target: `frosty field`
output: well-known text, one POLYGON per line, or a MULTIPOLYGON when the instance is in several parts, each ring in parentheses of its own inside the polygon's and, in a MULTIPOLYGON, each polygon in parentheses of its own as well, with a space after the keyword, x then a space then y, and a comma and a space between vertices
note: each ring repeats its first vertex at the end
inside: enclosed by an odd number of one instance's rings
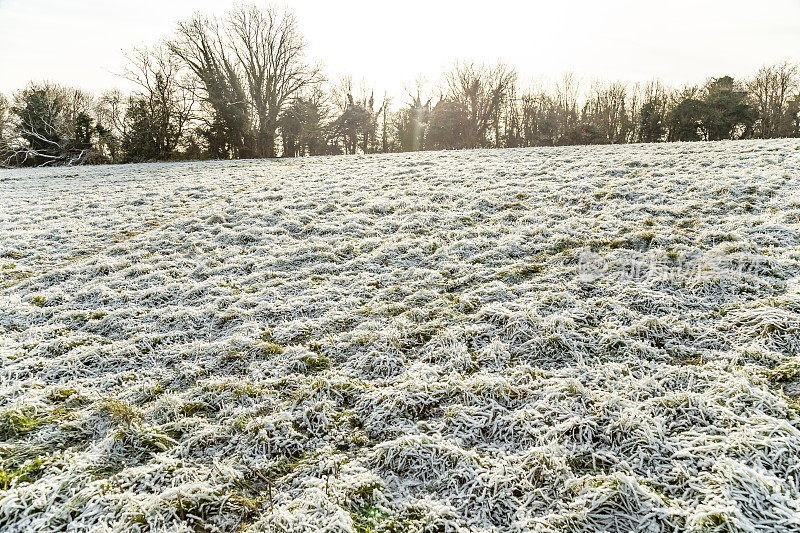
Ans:
POLYGON ((162 164, 0 172, 0 531, 18 531, 538 531, 800 531, 800 151, 795 140, 398 154, 289 160, 162 164))

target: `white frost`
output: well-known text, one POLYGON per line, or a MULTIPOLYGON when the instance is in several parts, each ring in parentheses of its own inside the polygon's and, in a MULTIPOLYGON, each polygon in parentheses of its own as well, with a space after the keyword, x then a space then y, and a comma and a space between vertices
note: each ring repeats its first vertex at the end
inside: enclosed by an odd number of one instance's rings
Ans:
POLYGON ((193 531, 200 525, 210 531, 538 531, 799 531, 800 520, 800 154, 795 140, 401 154, 266 161, 161 164, 0 172, 0 531, 193 531))

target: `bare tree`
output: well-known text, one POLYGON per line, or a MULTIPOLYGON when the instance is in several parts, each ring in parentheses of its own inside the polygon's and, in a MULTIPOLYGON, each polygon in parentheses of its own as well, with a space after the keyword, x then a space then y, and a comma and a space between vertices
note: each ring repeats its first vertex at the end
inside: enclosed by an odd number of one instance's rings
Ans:
POLYGON ((9 113, 10 112, 8 99, 0 92, 0 166, 4 165, 4 162, 8 156, 9 149, 10 121, 9 113))
POLYGON ((607 83, 595 82, 592 87, 586 106, 585 117, 594 127, 599 137, 598 141, 602 143, 619 144, 627 141, 630 125, 626 109, 627 87, 622 82, 607 83))
POLYGON ((202 91, 202 98, 212 115, 205 128, 211 154, 217 156, 246 157, 251 156, 276 157, 276 138, 281 112, 308 88, 316 84, 321 78, 318 70, 305 60, 305 42, 299 32, 293 15, 287 11, 281 12, 273 8, 262 9, 253 5, 237 6, 221 21, 196 15, 193 19, 178 26, 178 37, 169 43, 170 48, 193 72, 202 91))
POLYGON ((376 134, 378 117, 382 113, 382 108, 376 112, 374 108, 374 96, 371 95, 365 99, 354 99, 352 94, 347 94, 347 107, 328 125, 329 137, 335 142, 341 144, 346 154, 356 154, 359 149, 364 153, 370 153, 375 151, 376 134))
POLYGON ((389 152, 390 141, 389 138, 389 108, 391 105, 391 99, 385 93, 384 96, 381 107, 378 114, 382 116, 381 133, 381 152, 385 153, 389 152))
POLYGON ((306 155, 320 155, 326 153, 328 148, 325 129, 323 123, 328 115, 328 108, 326 96, 319 86, 313 88, 305 94, 295 98, 291 104, 283 111, 279 120, 280 133, 283 146, 282 157, 296 157, 306 155))
POLYGON ((356 95, 352 74, 345 74, 340 76, 334 83, 330 84, 329 90, 331 96, 330 100, 335 109, 339 114, 343 113, 350 105, 350 100, 366 100, 366 95, 363 99, 359 97, 365 92, 366 83, 364 79, 361 82, 361 86, 359 89, 359 95, 356 95))
MULTIPOLYGON (((135 49, 127 55, 128 67, 123 76, 138 86, 138 90, 131 98, 127 111, 128 119, 133 118, 137 125, 137 139, 129 139, 129 151, 141 147, 142 140, 146 140, 149 145, 141 157, 169 158, 176 150, 192 117, 195 105, 193 94, 187 87, 183 65, 165 44, 153 47, 135 49)), ((131 134, 129 126, 126 133, 131 134)))
POLYGON ((222 35, 218 21, 196 14, 190 21, 179 24, 177 37, 168 44, 170 50, 186 64, 194 75, 193 93, 199 95, 206 112, 202 116, 204 123, 203 133, 208 143, 207 151, 214 158, 232 158, 251 157, 255 154, 250 113, 250 106, 240 71, 231 55, 226 40, 222 35))
POLYGON ((98 124, 102 124, 109 132, 119 138, 123 137, 125 133, 125 125, 126 97, 124 93, 118 89, 102 92, 95 103, 94 110, 94 114, 97 120, 98 124))
POLYGON ((118 161, 120 154, 120 144, 126 136, 126 123, 125 119, 128 99, 122 91, 116 89, 102 92, 94 106, 94 113, 97 123, 96 127, 98 134, 98 149, 112 162, 118 161))
POLYGON ((319 69, 309 64, 305 58, 305 42, 298 30, 295 18, 288 10, 281 12, 272 7, 261 9, 252 4, 235 8, 228 16, 226 30, 231 48, 245 79, 249 97, 257 120, 257 154, 266 157, 276 157, 275 141, 280 113, 300 91, 320 81, 319 69))
POLYGON ((520 126, 523 146, 551 146, 558 143, 561 128, 560 109, 555 98, 539 87, 522 95, 519 100, 520 126))
POLYGON ((493 67, 471 63, 458 63, 445 78, 447 99, 464 107, 467 115, 466 127, 468 131, 463 132, 467 147, 474 148, 490 144, 489 134, 492 134, 492 141, 496 146, 499 142, 500 119, 503 106, 516 80, 516 73, 501 63, 493 67))
POLYGON ((556 86, 555 100, 558 107, 558 113, 560 120, 560 129, 557 142, 560 144, 572 144, 576 142, 573 138, 578 127, 578 105, 579 83, 575 76, 572 72, 567 72, 563 76, 560 82, 556 86))
POLYGON ((747 84, 747 89, 750 93, 755 107, 759 115, 759 120, 756 127, 758 136, 766 138, 792 135, 793 124, 797 117, 789 114, 790 101, 797 93, 800 83, 800 71, 797 66, 788 62, 784 62, 761 67, 747 84))
POLYGON ((503 119, 504 125, 503 145, 506 147, 517 147, 524 146, 524 140, 522 124, 523 108, 523 99, 517 96, 516 87, 513 87, 509 93, 506 104, 503 111, 504 115, 503 119))
POLYGON ((431 116, 432 108, 432 98, 426 81, 422 76, 418 76, 412 87, 406 87, 409 103, 394 114, 394 131, 396 136, 397 148, 402 151, 419 151, 424 149, 424 141, 431 116))

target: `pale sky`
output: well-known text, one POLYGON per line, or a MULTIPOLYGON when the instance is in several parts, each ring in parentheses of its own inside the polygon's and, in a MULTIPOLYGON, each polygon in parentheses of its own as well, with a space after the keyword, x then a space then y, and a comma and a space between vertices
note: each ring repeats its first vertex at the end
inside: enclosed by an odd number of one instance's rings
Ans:
MULTIPOLYGON (((548 2, 495 0, 471 1, 292 0, 278 3, 292 9, 309 44, 309 57, 321 62, 329 79, 350 72, 355 80, 366 79, 376 88, 376 98, 388 89, 390 96, 401 97, 419 74, 434 82, 457 59, 502 60, 517 70, 522 80, 552 80, 571 70, 585 83, 593 79, 643 81, 657 77, 669 84, 698 83, 710 76, 747 76, 764 63, 787 59, 800 61, 800 0, 720 1, 553 0, 548 2)), ((236 2, 204 0, 0 0, 0 91, 8 93, 24 87, 29 80, 50 80, 95 91, 127 85, 114 74, 124 69, 123 51, 170 36, 177 21, 189 18, 195 10, 219 15, 236 2)))

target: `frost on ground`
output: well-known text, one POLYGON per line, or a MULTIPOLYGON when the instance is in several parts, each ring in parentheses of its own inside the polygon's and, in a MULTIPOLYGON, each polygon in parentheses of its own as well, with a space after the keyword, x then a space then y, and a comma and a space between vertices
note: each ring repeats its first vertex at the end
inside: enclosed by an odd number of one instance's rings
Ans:
POLYGON ((796 140, 429 153, 263 162, 193 163, 2 172, 0 180, 0 531, 648 531, 799 531, 800 521, 800 157, 796 140))

